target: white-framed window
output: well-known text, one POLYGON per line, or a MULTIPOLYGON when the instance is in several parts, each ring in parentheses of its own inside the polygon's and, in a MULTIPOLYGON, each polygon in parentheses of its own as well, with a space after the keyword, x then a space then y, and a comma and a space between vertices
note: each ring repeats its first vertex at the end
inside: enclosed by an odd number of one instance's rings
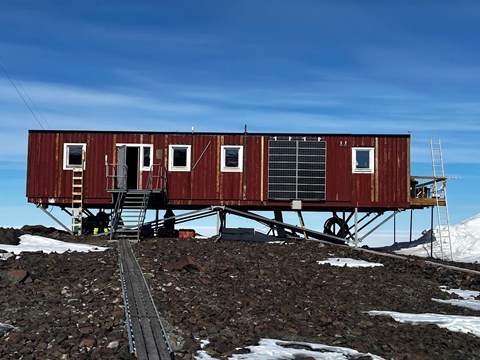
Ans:
POLYGON ((169 171, 191 171, 191 145, 183 145, 179 144, 177 145, 169 145, 169 171))
POLYGON ((140 166, 141 170, 147 171, 150 170, 152 163, 153 149, 153 145, 148 144, 150 145, 141 145, 140 148, 140 166))
POLYGON ((63 156, 63 170, 71 170, 75 168, 83 167, 85 170, 85 159, 84 159, 86 147, 86 143, 64 143, 63 156))
POLYGON ((352 147, 352 173, 374 173, 375 167, 374 169, 375 159, 375 152, 373 147, 352 147))
POLYGON ((239 145, 225 145, 221 147, 221 172, 243 172, 243 146, 239 145))

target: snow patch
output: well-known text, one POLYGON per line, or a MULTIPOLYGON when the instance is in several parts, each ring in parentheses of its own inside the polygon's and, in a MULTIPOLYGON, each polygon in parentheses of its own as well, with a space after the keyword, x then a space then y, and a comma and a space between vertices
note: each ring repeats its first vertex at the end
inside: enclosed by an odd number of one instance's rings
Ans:
POLYGON ((0 249, 16 254, 20 254, 22 252, 34 252, 41 251, 45 253, 52 253, 50 252, 62 253, 70 251, 82 252, 99 251, 107 250, 109 248, 85 244, 71 243, 61 241, 39 236, 31 235, 23 235, 19 237, 21 242, 17 245, 12 245, 0 244, 0 249))
POLYGON ((353 259, 349 258, 328 258, 327 260, 319 261, 317 261, 317 264, 321 265, 325 264, 329 264, 333 266, 345 267, 372 267, 383 266, 383 264, 379 263, 374 263, 362 260, 353 259))
POLYGON ((480 301, 478 300, 473 300, 455 299, 451 299, 447 300, 439 299, 432 298, 432 300, 440 303, 444 303, 452 305, 466 308, 477 311, 480 311, 480 301))
POLYGON ((480 295, 480 291, 467 290, 457 289, 448 289, 444 286, 439 287, 441 290, 450 294, 455 294, 462 298, 466 300, 472 300, 479 296, 480 295))
POLYGON ((368 314, 372 316, 388 316, 401 323, 409 323, 415 325, 427 325, 432 324, 452 331, 471 334, 480 337, 480 317, 453 315, 448 315, 429 313, 418 314, 394 312, 392 311, 369 311, 368 314))
MULTIPOLYGON (((380 357, 369 353, 362 353, 349 348, 302 342, 293 342, 271 339, 261 339, 258 345, 246 347, 252 352, 247 354, 235 354, 228 358, 232 360, 263 360, 286 359, 292 359, 304 357, 311 357, 318 360, 344 360, 369 356, 374 360, 384 360, 380 357), (304 349, 298 349, 299 346, 304 347, 304 349), (291 348, 294 344, 297 348, 291 348)), ((194 358, 198 360, 214 360, 214 358, 208 355, 204 350, 198 352, 194 358)))
POLYGON ((456 289, 447 289, 442 285, 441 290, 450 294, 455 294, 461 297, 463 299, 451 299, 445 300, 432 298, 432 300, 440 303, 444 303, 452 305, 466 308, 477 311, 480 311, 480 300, 475 300, 476 297, 480 295, 479 291, 466 290, 456 289))

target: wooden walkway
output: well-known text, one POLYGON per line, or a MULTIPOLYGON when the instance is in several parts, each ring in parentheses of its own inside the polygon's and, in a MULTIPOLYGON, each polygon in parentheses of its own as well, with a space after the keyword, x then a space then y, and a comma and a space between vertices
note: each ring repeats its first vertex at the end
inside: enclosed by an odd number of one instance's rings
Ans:
POLYGON ((125 305, 127 329, 129 336, 131 353, 135 352, 139 360, 162 360, 173 359, 173 352, 168 342, 165 331, 145 279, 128 240, 122 240, 118 241, 120 269, 125 305))

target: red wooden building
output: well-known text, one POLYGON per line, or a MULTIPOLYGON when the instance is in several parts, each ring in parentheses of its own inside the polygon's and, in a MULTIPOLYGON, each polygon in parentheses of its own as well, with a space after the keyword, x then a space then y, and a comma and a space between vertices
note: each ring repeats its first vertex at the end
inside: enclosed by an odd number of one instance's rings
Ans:
POLYGON ((119 132, 97 131, 44 131, 30 130, 28 145, 27 194, 28 201, 43 207, 58 206, 66 210, 78 208, 81 214, 92 209, 114 209, 116 194, 125 192, 138 193, 151 192, 146 205, 150 209, 196 209, 219 205, 244 210, 286 210, 298 207, 305 211, 353 211, 382 213, 387 210, 406 209, 436 205, 428 196, 417 196, 422 188, 410 175, 410 135, 300 134, 233 133, 119 132))

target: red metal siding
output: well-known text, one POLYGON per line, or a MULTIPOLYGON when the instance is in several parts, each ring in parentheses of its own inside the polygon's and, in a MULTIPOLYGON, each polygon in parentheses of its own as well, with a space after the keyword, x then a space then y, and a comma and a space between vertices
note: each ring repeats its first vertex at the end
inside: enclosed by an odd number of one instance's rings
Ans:
MULTIPOLYGON (((105 154, 109 163, 117 163, 117 144, 153 144, 152 160, 156 164, 161 163, 168 169, 169 145, 191 145, 191 171, 172 171, 168 173, 168 198, 173 207, 196 207, 212 205, 241 206, 255 208, 282 206, 286 208, 290 206, 290 202, 277 202, 268 200, 268 142, 273 136, 265 134, 256 134, 134 133, 84 132, 62 132, 36 131, 29 133, 27 185, 27 196, 30 202, 69 204, 71 200, 71 170, 63 170, 63 143, 86 143, 86 168, 84 174, 84 203, 98 206, 110 204, 111 196, 106 190, 105 167, 105 154), (242 145, 244 153, 243 172, 221 172, 221 145, 242 145)), ((304 208, 316 209, 349 208, 409 208, 410 145, 408 136, 385 136, 325 135, 321 138, 327 144, 326 177, 326 199, 322 202, 304 202, 304 208), (375 170, 373 174, 352 174, 352 148, 356 146, 375 147, 375 170)), ((144 185, 149 172, 140 172, 144 185)))
POLYGON ((262 204, 267 200, 268 180, 268 137, 262 136, 248 137, 245 151, 246 155, 246 159, 245 168, 246 170, 244 175, 246 180, 245 200, 256 201, 262 204))
POLYGON ((351 146, 347 137, 341 137, 334 136, 324 139, 327 143, 327 154, 326 185, 326 202, 349 205, 353 198, 353 189, 351 165, 351 146))

